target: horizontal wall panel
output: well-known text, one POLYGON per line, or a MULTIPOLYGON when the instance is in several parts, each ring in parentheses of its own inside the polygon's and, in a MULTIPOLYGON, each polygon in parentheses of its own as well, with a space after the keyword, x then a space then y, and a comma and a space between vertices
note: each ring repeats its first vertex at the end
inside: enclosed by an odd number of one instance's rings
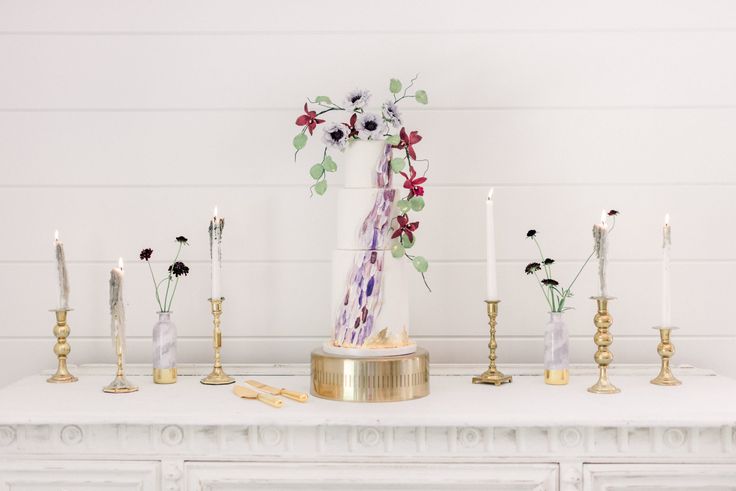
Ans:
MULTIPOLYGON (((320 344, 320 339, 291 338, 277 341, 270 339, 247 339, 223 340, 223 362, 227 370, 227 363, 308 363, 310 352, 320 344)), ((41 370, 55 368, 55 359, 49 341, 38 339, 4 340, 4 371, 0 374, 0 387, 24 376, 38 374, 41 370)), ((689 364, 716 370, 723 375, 736 376, 730 355, 736 347, 736 337, 715 339, 701 338, 673 338, 677 351, 672 365, 689 364)), ((432 363, 487 363, 487 338, 451 339, 429 337, 416 339, 420 345, 428 349, 432 363)), ((659 363, 659 358, 656 353, 657 337, 653 334, 646 338, 617 337, 611 347, 615 359, 614 364, 637 363, 659 363)), ((499 367, 503 370, 504 363, 541 363, 543 358, 543 339, 501 339, 499 340, 498 359, 499 367)), ((114 363, 114 353, 111 341, 101 339, 69 339, 73 346, 69 363, 114 363)), ((213 357, 210 339, 179 339, 178 352, 182 363, 210 363, 213 357)), ((571 338, 571 357, 573 363, 591 363, 595 347, 591 338, 571 338)), ((132 363, 151 363, 150 339, 133 339, 128 341, 128 360, 132 363)), ((616 377, 615 370, 609 373, 612 381, 626 391, 625 379, 616 377)), ((577 375, 590 378, 591 386, 595 381, 595 375, 577 375)), ((114 366, 110 365, 110 379, 114 378, 114 366)), ((652 366, 652 377, 656 376, 656 368, 652 366)), ((540 378, 540 387, 544 386, 540 378)))
MULTIPOLYGON (((331 331, 331 276, 329 263, 225 263, 223 273, 224 316, 223 331, 225 337, 327 337, 331 331)), ((485 263, 442 263, 433 263, 427 276, 432 292, 427 291, 417 273, 409 276, 411 324, 411 335, 453 337, 483 336, 488 328, 484 301, 485 289, 485 263)), ((705 263, 675 262, 672 267, 673 287, 673 320, 684 336, 733 335, 733 326, 721 321, 722 306, 728 304, 733 296, 732 278, 736 277, 736 263, 705 263)), ((7 314, 6 325, 24 328, 0 332, 0 337, 49 337, 53 326, 53 315, 46 311, 56 305, 57 291, 54 264, 0 264, 0 291, 12 292, 15 302, 7 314)), ((636 336, 649 336, 653 326, 661 322, 661 275, 659 262, 614 263, 610 264, 609 280, 610 294, 619 298, 610 305, 615 319, 613 333, 636 336)), ((541 337, 548 318, 545 300, 533 278, 523 274, 524 262, 499 264, 499 294, 502 299, 499 336, 541 337)), ((70 305, 75 309, 70 318, 73 336, 107 337, 109 330, 108 285, 110 266, 102 264, 70 264, 71 294, 70 305)), ((207 337, 211 329, 209 263, 193 263, 189 274, 178 286, 173 308, 179 334, 184 337, 207 337)), ((145 265, 135 262, 126 267, 125 292, 129 335, 148 336, 156 319, 157 308, 150 274, 145 265)), ((596 265, 589 265, 576 284, 566 317, 571 335, 592 335, 595 304, 588 297, 597 294, 596 265)), ((555 265, 554 276, 564 285, 568 285, 581 265, 575 262, 555 265)), ((159 274, 163 267, 156 264, 159 274)))
MULTIPOLYGON (((736 146, 720 145, 730 138, 736 125, 736 109, 720 109, 520 110, 444 111, 405 111, 404 118, 409 128, 417 128, 425 137, 415 150, 431 161, 430 181, 434 185, 588 183, 736 183, 736 146), (457 146, 454 135, 465 127, 474 133, 481 130, 484 138, 470 137, 457 146)), ((314 139, 294 164, 291 141, 298 128, 292 123, 300 109, 295 100, 293 110, 254 111, 0 112, 0 131, 5 137, 0 148, 0 167, 13 170, 3 176, 2 185, 113 185, 303 185, 308 183, 307 167, 321 157, 321 140, 314 139)), ((340 164, 341 154, 334 151, 334 159, 340 164)))
POLYGON ((41 31, 97 32, 240 31, 383 31, 390 30, 405 31, 471 29, 540 29, 735 28, 736 22, 731 5, 727 0, 675 0, 664 2, 657 0, 621 0, 611 4, 578 0, 563 0, 552 3, 542 0, 522 0, 511 3, 500 0, 463 0, 451 2, 428 2, 420 0, 401 0, 401 12, 396 12, 396 3, 386 0, 374 1, 357 15, 338 0, 322 0, 317 4, 295 0, 262 3, 222 0, 213 3, 203 0, 129 0, 125 2, 102 2, 94 0, 68 0, 61 4, 52 0, 5 0, 0 7, 0 30, 16 32, 41 31))
POLYGON ((418 88, 427 89, 433 107, 470 108, 494 107, 685 106, 736 105, 736 66, 723 62, 722 54, 736 50, 736 32, 724 31, 704 32, 677 32, 389 34, 265 34, 257 36, 75 36, 49 35, 0 37, 0 58, 9 76, 0 78, 0 108, 169 108, 298 107, 304 96, 329 95, 337 99, 358 84, 384 95, 388 78, 423 74, 418 88), (329 60, 318 64, 306 51, 311 45, 329 52, 329 60), (329 70, 330 59, 339 64, 339 70, 329 70), (411 57, 386 55, 394 52, 411 53, 411 57), (369 46, 356 57, 355 46, 369 46))
MULTIPOLYGON (((12 238, 0 244, 0 261, 28 260, 41 262, 53 258, 52 242, 54 229, 59 229, 66 245, 68 260, 116 262, 119 255, 132 262, 143 247, 153 247, 156 260, 167 260, 176 247, 174 237, 182 234, 191 240, 182 256, 186 260, 209 259, 207 228, 214 204, 227 219, 222 251, 226 260, 269 261, 330 261, 335 244, 335 190, 329 190, 326 196, 309 199, 307 188, 70 188, 5 188, 0 196, 0 229, 12 231, 12 238)), ((673 258, 685 260, 736 260, 734 229, 727 225, 732 222, 735 202, 734 186, 521 186, 498 188, 495 195, 498 258, 525 261, 536 256, 536 248, 525 236, 528 229, 538 229, 545 253, 558 260, 581 260, 592 251, 592 225, 600 219, 601 209, 615 208, 623 212, 610 239, 610 258, 624 260, 648 260, 661 258, 661 230, 665 212, 672 213, 673 258)), ((421 221, 416 245, 411 251, 433 260, 480 260, 485 258, 485 210, 488 187, 427 187, 426 208, 413 216, 421 221)))

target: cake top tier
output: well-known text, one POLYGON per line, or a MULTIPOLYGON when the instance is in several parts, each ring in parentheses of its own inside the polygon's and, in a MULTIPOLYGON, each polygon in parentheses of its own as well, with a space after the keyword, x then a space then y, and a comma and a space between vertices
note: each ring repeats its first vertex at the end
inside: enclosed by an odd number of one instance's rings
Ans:
POLYGON ((391 148, 384 140, 375 140, 363 141, 359 140, 351 142, 342 154, 336 157, 344 174, 345 188, 373 188, 396 187, 397 183, 390 168, 391 148))

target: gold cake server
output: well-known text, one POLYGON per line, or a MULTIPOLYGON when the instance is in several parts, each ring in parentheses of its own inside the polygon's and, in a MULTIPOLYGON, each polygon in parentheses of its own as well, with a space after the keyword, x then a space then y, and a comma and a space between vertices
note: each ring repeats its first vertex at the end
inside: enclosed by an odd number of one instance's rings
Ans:
POLYGON ((273 407, 278 408, 282 407, 283 401, 276 398, 269 394, 259 392, 250 388, 242 386, 235 386, 233 390, 234 394, 241 398, 254 399, 258 400, 264 403, 273 407))
POLYGON ((288 398, 302 403, 307 402, 309 396, 305 393, 288 390, 283 388, 279 389, 254 380, 247 380, 246 383, 272 395, 280 395, 288 398))

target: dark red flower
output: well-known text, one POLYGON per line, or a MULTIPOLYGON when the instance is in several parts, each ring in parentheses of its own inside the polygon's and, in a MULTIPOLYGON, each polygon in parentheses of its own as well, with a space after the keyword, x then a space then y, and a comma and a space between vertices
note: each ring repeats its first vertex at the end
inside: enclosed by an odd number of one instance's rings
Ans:
POLYGON ((422 138, 417 131, 412 131, 407 135, 406 131, 403 126, 400 131, 400 143, 394 148, 402 149, 406 148, 411 159, 416 160, 416 154, 414 150, 413 145, 420 142, 422 138))
POLYGON ((414 167, 410 165, 410 176, 403 172, 399 173, 406 179, 403 185, 403 187, 409 190, 408 199, 410 199, 415 196, 424 196, 424 188, 420 185, 427 181, 427 177, 416 177, 416 171, 414 167))
POLYGON ((617 216, 620 212, 616 210, 613 209, 607 212, 608 216, 617 216))
POLYGON ((151 248, 146 248, 141 251, 139 256, 141 260, 145 260, 147 261, 152 257, 153 251, 151 248))
POLYGON ((407 236, 410 242, 413 242, 413 232, 416 231, 419 226, 419 222, 409 222, 409 217, 405 214, 396 217, 398 222, 399 228, 394 231, 391 238, 395 238, 400 237, 403 233, 407 236))
POLYGON ((304 110, 305 114, 299 116, 296 120, 296 125, 301 126, 307 126, 310 135, 312 135, 314 130, 318 124, 324 123, 325 120, 315 118, 317 117, 317 112, 308 110, 307 103, 304 103, 304 110))

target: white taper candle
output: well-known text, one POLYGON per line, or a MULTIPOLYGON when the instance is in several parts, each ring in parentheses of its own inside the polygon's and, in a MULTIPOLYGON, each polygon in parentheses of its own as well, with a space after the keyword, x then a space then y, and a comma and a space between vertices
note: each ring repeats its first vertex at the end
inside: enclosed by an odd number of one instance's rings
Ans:
POLYGON ((487 287, 486 300, 498 300, 497 275, 496 250, 495 245, 495 227, 494 214, 493 187, 489 191, 486 203, 486 267, 487 287))
POLYGON ((663 249, 662 272, 662 320, 661 327, 671 327, 671 307, 672 303, 671 298, 671 235, 670 216, 666 213, 663 229, 663 240, 662 245, 663 249))

